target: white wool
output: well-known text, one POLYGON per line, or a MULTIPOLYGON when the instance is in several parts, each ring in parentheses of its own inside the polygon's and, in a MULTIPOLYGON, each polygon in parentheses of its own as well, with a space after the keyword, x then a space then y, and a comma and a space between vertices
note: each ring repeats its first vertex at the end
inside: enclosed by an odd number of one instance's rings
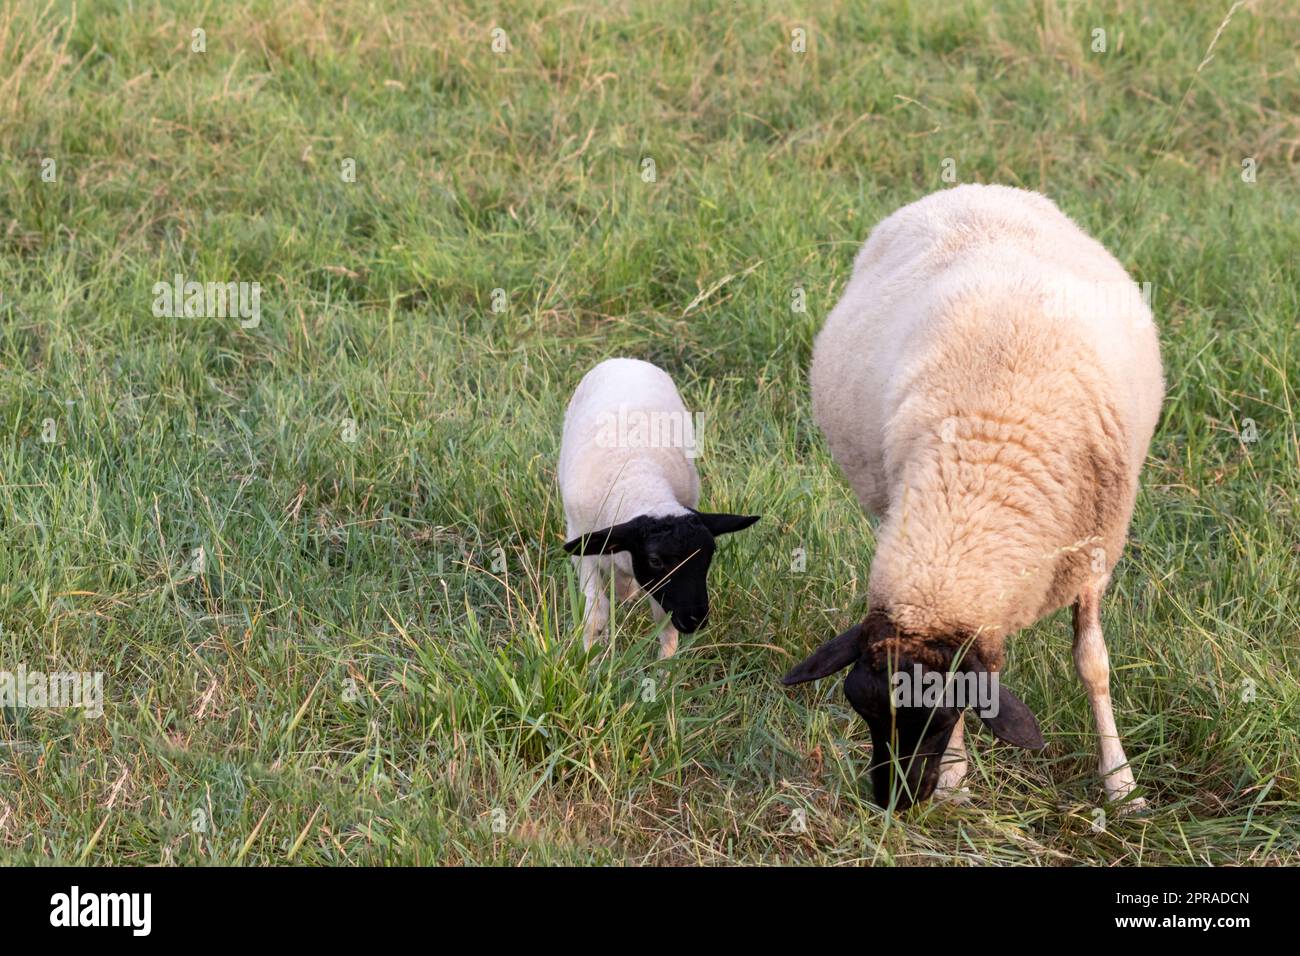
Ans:
POLYGON ((1140 291, 1115 258, 1040 194, 999 186, 966 185, 938 192, 900 209, 875 227, 856 259, 851 279, 816 340, 811 373, 813 412, 836 460, 865 508, 883 517, 870 583, 872 606, 883 605, 903 625, 920 631, 970 627, 1000 637, 1071 601, 1089 570, 1087 543, 1076 557, 1060 556, 1083 537, 1103 548, 1106 573, 1114 565, 1125 538, 1141 466, 1158 417, 1163 390, 1157 333, 1140 291))
MULTIPOLYGON (((577 387, 566 412, 558 472, 570 539, 642 516, 681 516, 698 505, 700 490, 699 476, 687 451, 696 447, 692 421, 670 376, 658 367, 643 361, 621 358, 604 361, 587 373, 577 387)), ((609 606, 604 592, 612 575, 620 601, 639 593, 629 551, 607 555, 574 556, 586 602, 584 643, 587 648, 606 625, 609 606)), ((661 656, 671 656, 677 645, 678 631, 668 624, 660 634, 661 656)), ((666 614, 653 597, 650 605, 658 620, 666 614)))
POLYGON ((602 362, 587 373, 577 387, 566 412, 558 470, 558 477, 570 538, 629 520, 639 515, 680 515, 699 505, 700 487, 697 469, 682 443, 661 442, 658 426, 666 422, 684 430, 691 420, 671 377, 657 366, 640 360, 617 358, 602 362))

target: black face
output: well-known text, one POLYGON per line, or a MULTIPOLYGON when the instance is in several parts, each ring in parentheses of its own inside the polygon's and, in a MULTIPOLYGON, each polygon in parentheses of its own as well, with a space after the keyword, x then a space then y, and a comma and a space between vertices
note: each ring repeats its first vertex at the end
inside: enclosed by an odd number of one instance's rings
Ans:
POLYGON ((564 544, 570 554, 595 555, 625 551, 629 553, 637 582, 670 615, 673 626, 681 633, 692 633, 704 625, 709 612, 707 576, 716 547, 715 537, 743 529, 757 521, 759 517, 693 512, 668 516, 643 516, 586 535, 564 544))
MULTIPOLYGON (((963 710, 942 698, 935 704, 905 691, 894 695, 894 676, 900 673, 911 677, 911 684, 924 683, 927 676, 936 675, 941 686, 953 676, 947 667, 940 669, 919 665, 905 655, 885 657, 876 642, 899 635, 883 612, 873 611, 862 624, 857 625, 824 644, 782 678, 787 686, 823 677, 853 665, 844 685, 845 695, 855 710, 867 722, 873 741, 872 781, 875 801, 882 807, 904 809, 933 795, 941 770, 943 754, 963 710)), ((1000 740, 1029 749, 1042 749, 1045 745, 1034 714, 1004 686, 996 682, 975 653, 966 650, 960 655, 958 671, 967 676, 983 676, 989 696, 996 685, 996 698, 981 699, 980 708, 971 708, 1000 740)), ((960 642, 920 642, 930 656, 943 661, 960 642)))
POLYGON ((942 766, 942 758, 954 728, 962 713, 958 707, 929 707, 892 700, 890 672, 886 668, 874 669, 861 657, 844 681, 845 694, 854 709, 867 722, 872 737, 874 762, 870 770, 875 802, 882 807, 893 805, 900 811, 933 795, 942 766))
POLYGON ((715 549, 714 538, 697 515, 692 514, 679 518, 649 518, 644 526, 640 547, 630 549, 634 575, 639 585, 656 600, 671 617, 673 626, 681 633, 691 633, 703 626, 709 611, 707 576, 715 549))

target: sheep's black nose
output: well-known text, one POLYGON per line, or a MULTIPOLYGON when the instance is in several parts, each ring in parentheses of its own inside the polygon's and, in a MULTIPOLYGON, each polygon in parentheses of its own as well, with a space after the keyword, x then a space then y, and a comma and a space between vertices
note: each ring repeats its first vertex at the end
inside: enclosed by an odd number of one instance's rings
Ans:
MULTIPOLYGON (((910 808, 911 802, 905 793, 899 793, 895 795, 893 809, 897 812, 903 812, 910 808)), ((890 799, 891 794, 887 792, 883 794, 876 794, 876 804, 883 809, 888 809, 891 805, 890 799)))
POLYGON ((707 618, 707 611, 703 614, 691 613, 683 613, 677 616, 674 625, 681 633, 693 633, 703 626, 707 618))

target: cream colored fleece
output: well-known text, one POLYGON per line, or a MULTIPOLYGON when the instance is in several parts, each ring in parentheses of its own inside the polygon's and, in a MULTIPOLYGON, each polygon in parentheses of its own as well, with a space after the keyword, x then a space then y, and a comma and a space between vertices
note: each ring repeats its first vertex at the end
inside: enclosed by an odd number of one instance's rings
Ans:
POLYGON ((909 635, 942 641, 977 632, 984 659, 998 667, 1006 635, 1073 601, 1084 583, 1107 575, 1122 551, 1136 495, 1137 479, 1159 413, 1163 384, 1156 328, 1137 287, 1116 260, 1042 195, 999 186, 963 186, 935 193, 897 211, 875 228, 855 261, 853 276, 816 340, 811 371, 813 414, 863 507, 882 518, 869 580, 869 599, 909 635))

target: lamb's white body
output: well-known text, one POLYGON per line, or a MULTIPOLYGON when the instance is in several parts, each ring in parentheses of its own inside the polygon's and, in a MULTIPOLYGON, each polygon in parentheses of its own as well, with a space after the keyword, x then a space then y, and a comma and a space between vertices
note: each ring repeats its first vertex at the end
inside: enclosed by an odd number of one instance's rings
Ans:
MULTIPOLYGON (((872 607, 885 607, 898 625, 918 634, 974 631, 990 659, 1000 661, 1004 637, 1068 603, 1076 605, 1075 663, 1092 700, 1102 741, 1102 773, 1111 798, 1125 796, 1134 784, 1111 715, 1106 654, 1096 608, 1122 548, 1136 495, 1138 474, 1159 415, 1163 384, 1156 329, 1139 290, 1117 260, 1042 195, 998 186, 963 186, 932 194, 895 212, 874 229, 855 261, 852 279, 816 340, 810 378, 814 416, 862 505, 882 518, 869 586, 872 607)), ((960 722, 952 746, 960 752, 960 722)))
MULTIPOLYGON (((640 515, 665 516, 685 514, 699 504, 700 482, 693 460, 686 455, 685 443, 658 443, 657 447, 643 441, 646 423, 688 423, 688 413, 670 376, 652 363, 618 357, 604 361, 587 373, 579 384, 566 411, 558 473, 569 538, 624 522, 640 515)), ((626 551, 610 555, 573 557, 586 598, 585 641, 588 647, 605 628, 609 616, 608 579, 613 573, 617 598, 624 600, 639 592, 626 551)), ((661 652, 667 657, 675 651, 678 633, 669 622, 661 633, 661 652)), ((651 606, 657 622, 666 614, 652 597, 651 606)))

